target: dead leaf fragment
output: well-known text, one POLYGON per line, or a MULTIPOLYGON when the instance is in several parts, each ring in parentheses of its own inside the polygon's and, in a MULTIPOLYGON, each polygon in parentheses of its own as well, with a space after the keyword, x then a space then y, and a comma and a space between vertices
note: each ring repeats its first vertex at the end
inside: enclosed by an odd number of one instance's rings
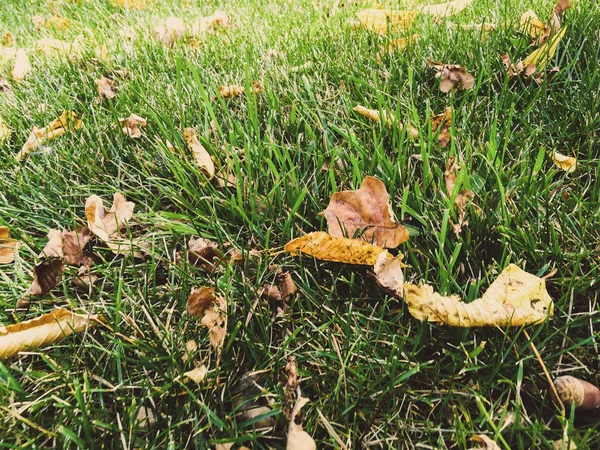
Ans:
POLYGON ((475 84, 475 80, 473 75, 467 72, 465 67, 458 65, 450 65, 432 61, 430 59, 428 66, 437 70, 436 77, 441 79, 440 86, 440 91, 447 93, 454 89, 464 90, 473 88, 475 84))
POLYGON ((53 16, 45 20, 44 25, 47 28, 53 29, 59 31, 65 30, 69 25, 70 21, 67 18, 59 16, 53 16))
POLYGON ((211 346, 220 353, 225 340, 227 324, 227 304, 225 299, 221 296, 217 296, 214 288, 204 286, 198 289, 193 289, 187 301, 187 310, 190 315, 200 317, 201 315, 201 324, 208 328, 211 346))
POLYGON ((378 110, 370 109, 360 105, 357 105, 352 109, 361 115, 368 118, 373 121, 376 122, 382 121, 385 125, 389 126, 396 125, 401 131, 406 127, 407 132, 410 136, 414 138, 418 137, 418 131, 413 127, 409 125, 404 125, 396 120, 394 116, 386 111, 385 110, 380 114, 378 110))
POLYGON ((284 398, 282 404, 282 411, 286 417, 289 423, 288 430, 288 437, 286 446, 286 450, 316 450, 316 443, 308 433, 304 431, 302 425, 296 423, 295 421, 303 406, 307 404, 309 400, 302 396, 296 366, 296 360, 294 356, 289 356, 286 371, 288 374, 288 380, 284 388, 284 398))
POLYGON ((436 133, 439 129, 438 140, 442 148, 447 146, 451 139, 450 128, 451 130, 452 122, 453 111, 452 107, 447 107, 443 113, 437 115, 433 115, 430 119, 432 123, 432 131, 436 133))
POLYGON ((399 30, 399 31, 409 29, 414 20, 418 15, 419 11, 406 11, 379 9, 372 8, 358 12, 357 16, 361 26, 367 29, 383 35, 388 34, 388 30, 392 31, 399 30))
POLYGON ((571 173, 575 171, 577 166, 577 158, 568 156, 562 154, 557 151, 553 151, 551 155, 551 159, 552 159, 556 166, 565 171, 571 173))
POLYGON ((77 118, 76 114, 71 111, 64 111, 60 117, 52 121, 45 128, 38 128, 34 126, 32 131, 27 140, 20 151, 16 156, 16 160, 19 161, 25 156, 37 148, 41 146, 46 142, 63 135, 68 131, 72 131, 80 129, 83 125, 81 120, 77 118))
MULTIPOLYGON (((238 97, 245 94, 246 92, 244 87, 239 85, 227 85, 225 86, 218 86, 219 94, 222 98, 226 99, 231 98, 238 97)), ((253 86, 250 90, 251 93, 258 94, 264 90, 263 86, 261 82, 253 82, 253 86)))
POLYGON ((42 262, 34 267, 33 274, 33 281, 31 285, 23 295, 17 302, 16 307, 18 309, 22 309, 27 307, 31 301, 31 297, 38 297, 46 294, 53 289, 60 283, 65 267, 62 260, 59 258, 54 258, 42 262))
POLYGON ((31 66, 28 55, 24 49, 18 49, 16 52, 14 67, 11 72, 11 75, 15 82, 21 82, 31 70, 31 66))
POLYGON ((13 262, 16 254, 17 246, 17 240, 9 238, 9 228, 5 226, 0 226, 0 264, 8 264, 13 262))
POLYGON ((62 308, 39 317, 19 323, 0 328, 0 359, 8 358, 30 348, 38 348, 61 340, 74 333, 83 331, 96 322, 103 321, 102 315, 89 315, 77 314, 62 308))
POLYGON ((97 86, 98 92, 100 99, 111 99, 115 97, 117 93, 117 89, 115 81, 107 78, 103 76, 102 78, 95 80, 97 86))
POLYGON ((297 255, 303 253, 314 257, 320 260, 352 264, 373 266, 377 261, 378 256, 385 251, 383 248, 370 244, 362 240, 333 237, 327 233, 323 232, 313 232, 291 241, 286 244, 285 250, 293 255, 297 255))
POLYGON ((392 292, 396 298, 403 298, 404 292, 404 277, 402 269, 406 266, 402 263, 403 255, 399 254, 398 256, 394 257, 386 251, 383 251, 378 257, 377 261, 374 266, 374 270, 377 281, 382 287, 392 292))
POLYGON ((146 0, 111 0, 111 5, 121 7, 127 9, 143 9, 145 8, 146 0))
POLYGON ((123 133, 134 139, 140 138, 142 134, 140 128, 147 126, 147 120, 142 117, 132 113, 129 117, 123 119, 119 119, 119 122, 122 128, 123 133))
POLYGON ((215 166, 210 155, 199 140, 196 131, 192 128, 186 128, 184 131, 184 138, 188 144, 188 148, 192 151, 196 164, 209 180, 213 178, 215 173, 215 166))
POLYGON ((0 145, 5 143, 5 142, 9 140, 11 134, 11 130, 7 123, 0 116, 0 145))
POLYGON ((186 33, 186 27, 184 21, 180 18, 172 16, 154 27, 153 31, 156 39, 171 46, 178 40, 184 37, 186 33))
POLYGON ((465 327, 494 326, 498 327, 523 325, 542 322, 553 313, 553 302, 545 288, 545 280, 524 271, 514 264, 510 264, 489 287, 482 297, 468 304, 462 302, 458 296, 454 295, 446 297, 434 292, 432 287, 428 285, 419 285, 405 284, 406 302, 410 312, 417 319, 454 326, 465 327))
POLYGON ((223 252, 219 250, 217 243, 203 238, 194 238, 189 241, 187 254, 189 263, 194 266, 199 267, 208 272, 212 272, 216 266, 220 263, 224 256, 223 252))
POLYGON ((74 231, 62 231, 54 229, 49 230, 48 235, 48 241, 39 257, 62 258, 67 265, 80 265, 84 263, 86 259, 83 249, 91 238, 90 230, 86 227, 80 227, 74 231))
POLYGON ((408 240, 409 236, 406 228, 395 221, 391 207, 389 195, 383 182, 375 177, 366 176, 359 190, 351 191, 343 191, 334 193, 324 214, 328 224, 328 231, 331 236, 338 237, 347 236, 351 238, 357 235, 361 238, 378 246, 389 248, 394 248, 408 240))
MULTIPOLYGON (((357 105, 352 109, 361 115, 368 118, 373 121, 375 122, 379 122, 380 120, 380 114, 378 110, 370 109, 360 105, 357 105)), ((384 110, 384 121, 387 121, 387 116, 384 110)))
MULTIPOLYGON (((454 204, 457 209, 458 217, 458 222, 453 224, 453 230, 457 236, 462 232, 462 227, 468 225, 468 220, 466 220, 466 206, 474 197, 474 192, 467 189, 463 189, 456 195, 454 204)), ((460 170, 460 166, 457 165, 455 157, 450 157, 447 162, 444 174, 446 187, 448 196, 452 198, 456 182, 457 175, 460 170)))
POLYGON ((473 0, 456 0, 440 4, 423 6, 420 11, 422 13, 432 15, 436 17, 447 17, 451 15, 455 14, 463 10, 468 7, 472 4, 473 0))
POLYGON ((2 46, 6 46, 9 47, 13 45, 14 41, 12 33, 11 34, 8 30, 7 32, 5 32, 1 40, 1 42, 2 46))
POLYGON ((474 442, 480 444, 482 449, 487 450, 501 450, 497 443, 487 436, 485 435, 475 435, 470 439, 474 442))
POLYGON ((0 76, 0 94, 5 95, 7 99, 11 102, 15 101, 14 100, 14 95, 11 88, 10 84, 4 77, 0 76))
POLYGON ((36 49, 41 52, 47 55, 58 55, 66 53, 72 56, 78 55, 83 51, 84 35, 79 35, 71 42, 61 40, 52 38, 43 38, 38 40, 36 44, 36 49))
POLYGON ((540 72, 544 71, 556 52, 559 43, 565 35, 566 28, 562 28, 552 37, 547 40, 544 44, 534 51, 524 59, 523 64, 524 67, 534 66, 536 72, 540 72))
POLYGON ((534 11, 528 10, 522 14, 520 20, 519 29, 523 32, 527 34, 535 40, 536 45, 540 45, 549 37, 550 33, 550 27, 542 22, 537 16, 534 11))
POLYGON ((190 371, 185 372, 184 375, 185 376, 191 380, 197 383, 201 383, 205 378, 208 373, 208 369, 205 365, 201 365, 201 366, 195 368, 190 371))
POLYGON ((192 33, 196 35, 204 34, 209 31, 214 30, 218 27, 229 26, 230 20, 229 16, 225 12, 221 11, 217 11, 210 16, 203 17, 196 21, 192 27, 192 33))
POLYGON ((552 17, 550 22, 552 30, 555 32, 559 31, 562 25, 562 17, 567 9, 570 9, 571 5, 570 0, 558 0, 557 4, 554 6, 553 11, 552 17))

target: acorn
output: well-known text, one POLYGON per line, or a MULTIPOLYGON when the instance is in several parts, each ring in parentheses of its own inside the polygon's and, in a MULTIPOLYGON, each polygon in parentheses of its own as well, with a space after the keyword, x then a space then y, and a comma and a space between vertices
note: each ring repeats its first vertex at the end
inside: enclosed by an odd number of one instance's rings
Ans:
POLYGON ((574 402, 576 408, 583 410, 593 410, 600 407, 600 389, 594 385, 590 383, 571 376, 562 376, 554 379, 554 385, 562 402, 567 406, 574 402))

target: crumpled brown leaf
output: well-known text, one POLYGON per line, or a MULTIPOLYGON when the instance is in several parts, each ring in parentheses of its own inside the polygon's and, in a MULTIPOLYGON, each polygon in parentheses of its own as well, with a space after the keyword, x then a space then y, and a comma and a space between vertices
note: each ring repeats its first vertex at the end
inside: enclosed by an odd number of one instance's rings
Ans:
MULTIPOLYGON (((130 253, 132 248, 135 246, 133 242, 120 236, 120 232, 126 228, 133 215, 134 206, 134 202, 127 202, 123 194, 116 192, 114 195, 113 203, 110 209, 106 209, 101 198, 96 195, 92 195, 86 200, 85 211, 89 230, 100 239, 115 253, 130 253)), ((143 257, 140 252, 134 250, 133 254, 135 258, 143 257)))
POLYGON ((294 256, 303 253, 314 257, 321 260, 351 264, 363 265, 367 265, 371 266, 375 264, 379 255, 385 251, 383 248, 373 245, 359 239, 351 239, 334 237, 324 232, 314 232, 292 240, 286 244, 285 250, 294 256))
POLYGON ((0 264, 8 264, 14 261, 17 249, 18 241, 9 237, 9 228, 5 226, 0 226, 0 264))
POLYGON ((209 180, 213 178, 215 173, 215 166, 210 155, 199 140, 196 131, 192 128, 186 128, 184 131, 184 136, 189 148, 192 152, 196 163, 202 172, 209 180))
MULTIPOLYGON (((452 224, 454 233, 458 235, 462 232, 462 227, 468 225, 468 221, 466 218, 466 207, 470 201, 474 198, 474 192, 468 189, 463 189, 456 195, 454 204, 457 209, 458 216, 458 220, 456 224, 452 224)), ((444 174, 446 187, 448 196, 451 197, 453 194, 456 182, 457 176, 460 170, 460 166, 457 165, 455 157, 450 157, 447 162, 444 174)))
POLYGON ((218 351, 219 356, 224 344, 227 328, 227 304, 225 298, 221 296, 217 296, 214 288, 204 286, 198 289, 193 289, 187 301, 187 310, 190 315, 194 316, 201 317, 201 324, 209 329, 209 335, 211 346, 218 351))
POLYGON ((51 122, 44 128, 38 128, 34 126, 32 131, 22 148, 16 156, 16 160, 19 161, 25 156, 48 141, 63 135, 68 131, 72 131, 80 129, 83 125, 81 120, 77 117, 75 113, 71 111, 64 111, 59 118, 56 119, 51 122))
POLYGON ((545 288, 545 280, 524 271, 514 264, 510 264, 489 287, 482 297, 468 304, 462 302, 458 296, 454 295, 446 297, 434 292, 432 287, 428 285, 416 285, 405 283, 405 301, 411 314, 417 319, 454 326, 467 327, 494 326, 498 327, 511 326, 522 326, 528 324, 541 322, 553 314, 553 302, 545 288))
POLYGON ((224 256, 223 252, 218 247, 218 243, 202 238, 193 238, 189 241, 187 254, 188 262, 192 265, 203 269, 208 272, 212 272, 220 263, 224 256))
POLYGON ((80 265, 88 262, 89 256, 84 253, 84 248, 91 238, 90 230, 86 227, 80 227, 73 231, 62 231, 54 229, 49 230, 48 235, 48 241, 41 254, 40 257, 61 258, 67 265, 80 265))
POLYGON ((31 285, 19 300, 17 301, 16 308, 21 309, 25 308, 30 304, 32 297, 39 297, 44 295, 53 289, 60 283, 65 267, 62 260, 59 258, 51 258, 53 259, 46 260, 35 266, 33 272, 33 281, 31 285))
POLYGON ((395 221, 391 207, 389 195, 383 182, 375 177, 366 176, 359 190, 337 192, 333 194, 324 215, 327 221, 329 234, 335 237, 342 237, 347 236, 352 238, 356 235, 361 238, 378 246, 390 248, 398 247, 402 243, 408 240, 409 236, 406 228, 395 221))
POLYGON ((537 16, 534 11, 528 10, 522 14, 520 20, 519 29, 531 37, 535 39, 534 43, 537 45, 541 45, 550 35, 550 27, 540 20, 537 16))
POLYGON ((485 435, 473 435, 471 439, 472 441, 481 445, 480 449, 489 450, 501 450, 500 446, 494 441, 492 439, 485 435))
POLYGON ((100 99, 110 99, 114 98, 117 94, 118 89, 114 80, 111 80, 103 76, 102 78, 95 80, 97 86, 98 92, 100 99))
POLYGON ((27 75, 31 70, 31 66, 27 52, 23 49, 19 49, 16 51, 14 67, 11 72, 11 76, 15 82, 21 82, 27 75))
POLYGON ((153 31, 156 39, 171 46, 178 40, 184 37, 186 33, 186 27, 184 21, 180 18, 172 16, 154 27, 153 31))
POLYGON ((61 340, 74 333, 83 331, 95 323, 105 321, 101 315, 89 315, 77 314, 63 308, 52 312, 30 320, 0 328, 0 359, 8 358, 28 349, 41 347, 61 340))
POLYGON ((453 111, 452 107, 447 107, 443 113, 437 115, 433 115, 430 119, 432 123, 432 130, 435 134, 439 129, 438 140, 442 148, 447 146, 451 139, 450 128, 451 130, 452 122, 453 111))
POLYGON ((378 284, 393 293, 394 297, 401 299, 404 295, 404 281, 403 268, 406 266, 402 263, 403 255, 401 254, 395 257, 385 250, 378 257, 374 266, 374 270, 378 284))
POLYGON ((446 93, 454 89, 463 90, 474 88, 475 80, 473 75, 467 72, 465 67, 458 65, 450 65, 429 60, 428 65, 437 71, 436 76, 437 78, 441 78, 440 87, 440 91, 446 93))
POLYGON ((142 134, 140 127, 145 127, 147 124, 147 120, 142 117, 132 113, 129 117, 123 119, 119 119, 119 122, 122 128, 123 133, 134 139, 140 138, 142 134))
POLYGON ((296 423, 295 421, 303 406, 307 404, 309 400, 302 396, 300 386, 297 370, 296 360, 294 356, 289 356, 286 371, 288 374, 288 380, 284 388, 284 398, 282 404, 282 411, 289 423, 288 428, 288 437, 286 446, 286 450, 316 450, 316 443, 308 433, 304 431, 302 425, 296 423))
POLYGON ((562 154, 557 151, 553 151, 551 155, 551 159, 552 159, 556 166, 565 171, 571 173, 575 171, 577 166, 577 158, 568 156, 562 154))

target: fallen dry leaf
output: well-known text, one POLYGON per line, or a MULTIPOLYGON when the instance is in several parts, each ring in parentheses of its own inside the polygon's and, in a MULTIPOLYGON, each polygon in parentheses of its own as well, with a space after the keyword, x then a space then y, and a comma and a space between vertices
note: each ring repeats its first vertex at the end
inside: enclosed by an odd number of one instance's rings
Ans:
MULTIPOLYGON (((224 86, 218 86, 219 94, 221 97, 225 99, 237 97, 245 94, 246 92, 244 87, 239 85, 228 85, 224 86)), ((264 90, 262 83, 258 82, 253 82, 253 86, 250 90, 251 93, 258 94, 264 90)))
POLYGON ((202 238, 193 238, 189 241, 187 254, 188 262, 192 265, 203 269, 208 272, 212 272, 216 266, 220 263, 224 256, 223 252, 218 249, 218 244, 209 240, 202 238))
MULTIPOLYGON (((380 114, 378 110, 370 109, 360 105, 357 105, 352 109, 361 115, 368 118, 373 121, 375 122, 379 122, 380 120, 380 114)), ((384 122, 387 122, 387 115, 386 111, 383 111, 384 122)))
POLYGON ((21 82, 31 70, 31 66, 28 55, 24 49, 19 49, 16 51, 14 67, 11 72, 12 78, 17 82, 21 82))
MULTIPOLYGON (((466 220, 466 206, 474 197, 474 192, 467 189, 463 189, 456 195, 454 204, 457 209, 458 217, 458 221, 455 225, 453 222, 453 230, 457 236, 462 232, 462 227, 468 225, 468 220, 466 220)), ((446 187, 448 196, 452 198, 456 182, 457 175, 460 170, 460 166, 457 165, 455 157, 450 157, 447 162, 444 174, 446 187)))
POLYGON ((31 17, 31 21, 33 24, 36 31, 40 31, 42 26, 45 24, 45 17, 41 16, 36 14, 37 15, 35 15, 31 17))
POLYGON ((419 13, 418 11, 403 11, 380 9, 371 8, 358 12, 357 16, 361 26, 367 29, 383 35, 387 34, 389 30, 405 30, 409 28, 419 13))
POLYGON ((286 450, 316 450, 316 443, 308 433, 304 431, 302 425, 296 423, 295 421, 302 408, 309 400, 303 397, 301 393, 299 380, 297 372, 296 361, 295 356, 289 356, 286 371, 288 374, 288 380, 284 388, 284 398, 282 404, 282 411, 289 423, 288 430, 288 437, 286 446, 286 450))
POLYGON ((76 114, 71 111, 64 111, 60 117, 52 121, 45 128, 38 128, 34 126, 32 131, 22 148, 16 156, 16 160, 19 161, 25 156, 48 141, 63 135, 68 131, 72 131, 80 129, 83 125, 81 120, 77 118, 76 114))
POLYGON ((439 129, 438 140, 442 148, 447 146, 451 139, 450 128, 451 130, 452 122, 453 111, 452 107, 447 107, 443 113, 436 115, 431 116, 432 127, 432 131, 436 133, 439 129))
POLYGON ((562 439, 561 439, 554 441, 553 448, 555 450, 577 450, 577 446, 574 441, 570 440, 568 444, 565 442, 564 444, 562 439))
POLYGON ((8 30, 7 32, 5 32, 1 40, 1 42, 2 46, 6 46, 9 47, 13 45, 14 41, 12 33, 11 34, 8 30))
POLYGON ((361 105, 357 105, 352 109, 361 115, 366 117, 375 122, 380 122, 380 119, 386 126, 391 126, 395 124, 401 130, 406 129, 409 135, 414 138, 418 137, 418 130, 410 125, 404 125, 398 122, 393 115, 384 110, 380 115, 379 110, 369 109, 361 105))
POLYGON ((117 89, 115 81, 107 78, 103 76, 102 78, 95 80, 99 96, 102 99, 110 99, 114 98, 117 94, 117 89))
POLYGON ((484 435, 473 435, 471 439, 474 442, 480 444, 482 449, 487 450, 501 450, 497 443, 490 438, 484 435))
POLYGON ((0 264, 8 264, 13 262, 16 254, 17 248, 17 240, 9 238, 9 228, 5 226, 0 226, 0 264))
POLYGON ((350 239, 334 237, 324 232, 313 232, 291 241, 286 244, 285 250, 294 256, 303 253, 314 257, 321 260, 351 264, 364 265, 373 266, 377 261, 378 256, 385 251, 383 248, 370 244, 362 240, 356 239, 350 239))
POLYGON ((395 221, 391 207, 389 195, 383 182, 375 177, 366 176, 359 190, 335 192, 332 196, 330 202, 324 214, 328 224, 328 231, 331 236, 338 237, 347 236, 351 238, 356 236, 381 247, 394 248, 408 240, 409 236, 406 228, 395 221))
POLYGON ((191 380, 197 383, 201 383, 205 378, 208 373, 208 369, 205 365, 201 365, 201 366, 195 368, 190 371, 185 372, 184 375, 185 376, 191 380))
POLYGON ((65 30, 69 25, 70 21, 67 18, 59 16, 53 16, 44 20, 44 27, 52 29, 59 31, 65 30))
POLYGON ((544 44, 534 51, 523 60, 523 65, 526 69, 529 66, 535 66, 536 72, 540 72, 544 71, 556 52, 559 43, 565 35, 566 28, 562 28, 552 37, 547 40, 544 44))
POLYGON ((192 27, 192 33, 196 35, 203 34, 218 27, 227 26, 230 22, 230 18, 225 12, 221 11, 217 11, 210 16, 200 18, 196 21, 192 27))
POLYGON ((85 263, 88 258, 85 254, 83 250, 85 246, 91 238, 90 230, 86 227, 80 227, 74 231, 62 231, 54 229, 49 230, 48 235, 48 242, 42 251, 40 257, 62 258, 66 264, 79 266, 85 263))
POLYGON ((575 171, 577 166, 577 159, 574 157, 567 156, 560 153, 556 151, 552 151, 551 158, 556 166, 565 171, 571 173, 575 171))
POLYGON ((36 50, 48 55, 52 55, 66 53, 72 56, 80 55, 84 48, 84 35, 80 35, 70 42, 52 38, 43 38, 38 40, 36 44, 36 50))
POLYGON ((146 5, 146 0, 110 0, 112 5, 114 6, 121 7, 127 9, 144 9, 146 5))
POLYGON ((59 341, 76 332, 80 332, 85 330, 96 322, 105 321, 101 315, 87 315, 77 314, 62 308, 36 318, 19 323, 0 328, 0 359, 8 358, 30 348, 38 348, 59 341))
POLYGON ((440 91, 447 93, 454 89, 464 90, 473 88, 475 84, 475 80, 473 75, 467 72, 465 67, 458 65, 450 65, 432 61, 430 59, 428 66, 437 70, 436 77, 441 78, 440 87, 440 91))
MULTIPOLYGON (((89 230, 106 244, 115 253, 129 253, 134 243, 129 240, 120 237, 120 232, 126 228, 133 215, 134 206, 134 202, 127 202, 123 194, 117 192, 114 195, 113 203, 110 209, 106 209, 101 198, 96 195, 92 195, 86 200, 85 211, 89 230)), ((134 257, 142 257, 141 253, 134 251, 133 253, 134 257)))
POLYGON ((155 26, 153 31, 156 39, 171 46, 178 40, 184 37, 186 33, 186 27, 184 21, 180 18, 171 16, 159 24, 155 26))
POLYGON ((16 307, 18 309, 24 309, 30 304, 32 297, 37 297, 45 295, 60 283, 65 267, 62 260, 59 258, 53 258, 49 260, 43 261, 34 267, 33 274, 33 281, 31 285, 23 295, 17 302, 16 307))
POLYGON ((463 10, 468 7, 472 4, 473 0, 455 0, 449 2, 440 4, 423 6, 420 10, 421 13, 432 15, 438 17, 446 17, 457 13, 463 10))
POLYGON ((119 122, 122 128, 123 133, 134 139, 141 137, 142 133, 140 127, 145 127, 147 124, 147 120, 133 113, 128 117, 123 119, 119 119, 119 122))
POLYGON ((528 10, 522 14, 520 20, 519 29, 526 34, 535 39, 534 41, 537 45, 541 45, 548 37, 550 33, 550 27, 542 22, 537 16, 534 11, 528 10))
POLYGON ((405 266, 402 262, 403 257, 402 253, 395 257, 386 251, 383 251, 378 257, 377 261, 374 266, 374 270, 377 282, 384 288, 390 291, 398 298, 403 298, 404 292, 404 280, 403 269, 405 266))
POLYGON ((553 302, 545 288, 545 280, 524 271, 514 264, 510 264, 489 287, 482 297, 468 304, 462 302, 458 296, 454 295, 445 297, 433 291, 432 287, 428 285, 419 285, 405 284, 405 300, 411 314, 417 319, 454 326, 465 327, 494 326, 498 327, 511 326, 522 326, 527 324, 543 322, 553 311, 553 302))
POLYGON ((7 123, 0 116, 0 145, 3 144, 9 140, 11 134, 11 130, 7 123))
POLYGON ((192 152, 196 163, 202 172, 209 180, 213 178, 215 173, 215 166, 210 155, 200 142, 196 132, 193 128, 186 128, 184 131, 184 136, 189 148, 192 152))
POLYGON ((193 289, 187 301, 187 310, 190 315, 194 316, 201 317, 201 324, 209 329, 209 334, 211 346, 218 351, 219 355, 224 344, 227 326, 227 304, 225 299, 221 296, 217 296, 214 288, 204 286, 198 289, 193 289))
POLYGON ((12 91, 12 89, 9 82, 4 77, 0 76, 0 94, 6 96, 6 98, 11 102, 15 101, 14 100, 14 95, 12 91))
POLYGON ((570 9, 571 5, 570 0, 558 0, 557 4, 554 6, 551 21, 551 27, 553 31, 558 32, 562 25, 562 17, 564 13, 567 9, 570 9))
POLYGON ((418 34, 413 34, 407 38, 403 38, 395 39, 383 45, 377 55, 377 60, 379 64, 382 64, 382 58, 387 54, 392 54, 399 51, 403 51, 407 48, 409 44, 414 44, 418 40, 419 36, 418 34))

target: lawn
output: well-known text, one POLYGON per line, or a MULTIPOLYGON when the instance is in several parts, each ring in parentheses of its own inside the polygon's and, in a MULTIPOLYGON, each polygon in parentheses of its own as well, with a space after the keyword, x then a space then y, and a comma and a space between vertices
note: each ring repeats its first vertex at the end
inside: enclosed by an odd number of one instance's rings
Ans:
MULTIPOLYGON (((5 0, 0 7, 0 35, 6 48, 33 49, 40 38, 79 39, 81 51, 28 52, 32 70, 18 83, 10 77, 14 59, 0 56, 0 74, 9 81, 12 96, 0 91, 0 116, 12 133, 0 143, 0 221, 21 244, 14 263, 0 265, 0 324, 9 325, 61 308, 103 315, 107 322, 51 345, 0 361, 0 448, 210 448, 231 442, 251 448, 285 448, 288 425, 281 412, 288 356, 296 357, 302 392, 310 401, 302 410, 301 422, 320 448, 470 449, 472 435, 486 434, 504 449, 553 449, 553 442, 567 436, 581 449, 600 449, 600 415, 559 408, 531 343, 552 376, 570 375, 599 384, 597 304, 600 276, 600 10, 595 1, 577 0, 564 16, 565 34, 548 66, 560 69, 537 80, 508 77, 501 56, 507 53, 514 62, 532 52, 532 38, 518 29, 520 15, 530 8, 546 22, 555 3, 548 0, 502 1, 474 0, 472 6, 448 18, 418 15, 409 29, 379 34, 350 24, 372 2, 232 0, 216 2, 148 0, 145 9, 126 9, 108 0, 5 0), (408 228, 410 239, 392 252, 404 254, 406 280, 474 301, 510 262, 546 279, 555 315, 541 324, 520 327, 454 328, 413 319, 404 303, 379 288, 369 268, 288 255, 282 248, 287 242, 306 233, 328 229, 322 213, 336 191, 358 188, 367 175, 384 182, 397 219, 408 228), (29 286, 50 229, 71 230, 86 224, 85 201, 95 193, 109 206, 116 191, 135 204, 135 214, 125 234, 146 243, 145 257, 137 259, 132 251, 115 254, 98 238, 93 239, 95 284, 80 286, 76 267, 67 267, 58 286, 20 311, 14 307, 29 286), (226 299, 228 324, 221 356, 210 347, 208 330, 185 309, 191 289, 210 285, 226 299), (154 38, 153 27, 170 16, 181 17, 187 26, 219 10, 230 16, 231 24, 165 44, 154 38), (179 256, 195 236, 215 241, 224 252, 241 252, 240 264, 225 263, 210 273, 179 256), (15 158, 34 126, 44 127, 64 111, 74 111, 84 126, 36 148, 20 161, 15 158), (450 156, 456 158, 461 186, 474 192, 461 232, 454 233, 457 212, 443 177, 450 156), (428 60, 464 65, 475 78, 474 88, 443 93, 428 60), (187 149, 183 129, 193 127, 223 177, 232 176, 229 184, 208 179, 187 149), (277 284, 279 267, 288 272, 299 289, 287 305, 261 296, 261 287, 277 284), (419 131, 415 139, 402 127, 375 123, 352 110, 357 105, 388 112, 419 131), (442 148, 429 118, 453 107, 450 144, 442 148), (121 131, 119 121, 133 113, 148 120, 135 140, 121 131), (95 81, 105 75, 120 88, 114 99, 99 99, 95 81), (555 151, 578 158, 574 172, 561 171, 549 156, 555 151), (229 100, 218 96, 218 85, 244 85, 247 94, 229 100), (201 383, 192 382, 183 374, 203 363, 209 371, 201 383), (405 47, 382 52, 392 41, 417 34, 405 47), (257 419, 243 411, 249 403, 268 406, 257 419), (32 21, 32 16, 68 18, 65 29, 60 21, 32 21), (465 25, 495 23, 489 34, 465 25), (189 340, 197 341, 198 350, 185 351, 189 340), (262 82, 263 91, 253 94, 253 82, 262 82)), ((381 8, 417 9, 418 1, 386 2, 381 8)))

